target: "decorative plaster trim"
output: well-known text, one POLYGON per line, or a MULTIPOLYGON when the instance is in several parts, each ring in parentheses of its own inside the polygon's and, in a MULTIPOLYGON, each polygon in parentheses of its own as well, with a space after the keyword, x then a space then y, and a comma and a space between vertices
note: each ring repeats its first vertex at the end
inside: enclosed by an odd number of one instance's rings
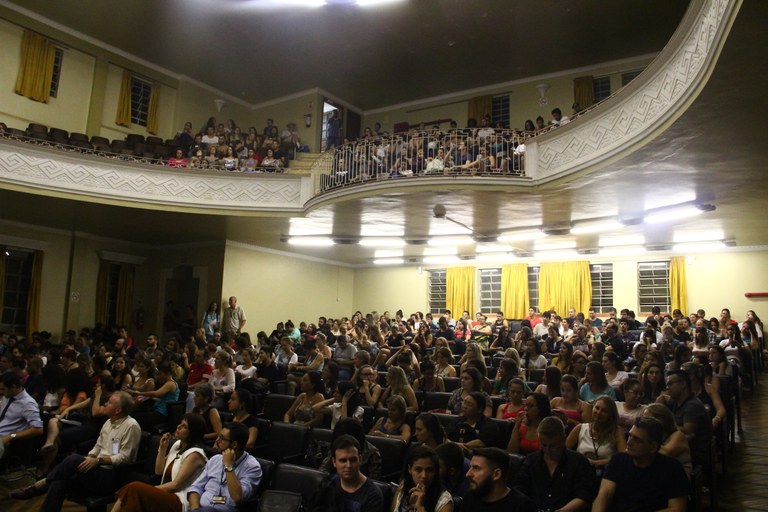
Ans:
POLYGON ((80 200, 99 202, 110 201, 119 203, 145 205, 153 208, 167 206, 178 208, 226 213, 234 210, 240 212, 300 212, 312 195, 312 177, 308 175, 286 174, 250 174, 171 169, 149 164, 129 163, 121 160, 87 155, 77 152, 71 154, 59 149, 47 149, 29 144, 0 140, 0 184, 7 184, 16 188, 70 195, 80 200))
POLYGON ((569 124, 554 130, 527 144, 528 153, 526 174, 539 183, 560 177, 604 163, 635 151, 669 125, 684 112, 705 85, 740 5, 741 0, 694 0, 675 34, 653 63, 629 85, 585 115, 580 116, 569 124))

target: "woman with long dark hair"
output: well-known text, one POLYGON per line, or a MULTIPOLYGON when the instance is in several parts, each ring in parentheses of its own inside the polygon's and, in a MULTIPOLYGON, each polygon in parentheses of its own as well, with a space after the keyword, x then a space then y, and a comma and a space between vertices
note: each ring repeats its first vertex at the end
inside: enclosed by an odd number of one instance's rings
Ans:
POLYGON ((440 468, 438 456, 431 448, 422 445, 414 448, 408 453, 405 466, 403 470, 401 482, 396 491, 393 501, 392 512, 408 512, 412 511, 425 512, 453 512, 453 501, 450 492, 445 490, 439 477, 440 468))
POLYGON ((187 489, 201 473, 207 461, 204 450, 200 447, 205 429, 205 422, 202 417, 196 414, 186 414, 179 424, 173 437, 169 433, 164 434, 161 439, 155 462, 155 474, 162 476, 160 485, 154 486, 141 482, 131 482, 116 492, 117 500, 111 512, 146 512, 157 510, 181 512, 187 509, 187 489), (177 441, 168 449, 173 438, 177 441))

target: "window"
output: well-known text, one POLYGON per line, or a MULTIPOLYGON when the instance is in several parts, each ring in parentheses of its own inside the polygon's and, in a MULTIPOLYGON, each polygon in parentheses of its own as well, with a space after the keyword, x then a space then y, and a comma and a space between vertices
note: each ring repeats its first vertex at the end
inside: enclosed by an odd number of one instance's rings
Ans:
POLYGON ((671 307, 671 302, 669 280, 669 276, 670 266, 669 261, 661 261, 657 262, 642 262, 638 263, 638 301, 640 312, 650 312, 653 306, 658 306, 663 311, 670 311, 671 307))
POLYGON ((509 95, 503 95, 501 96, 496 96, 492 98, 492 113, 491 117, 492 125, 494 126, 498 123, 502 123, 502 126, 509 127, 510 107, 509 95))
POLYGON ((152 89, 152 84, 146 80, 133 76, 131 79, 131 122, 143 126, 147 127, 147 117, 149 106, 150 97, 152 89))
POLYGON ((528 277, 529 295, 529 299, 530 307, 538 307, 539 295, 539 276, 540 266, 532 266, 528 265, 528 277))
POLYGON ((26 333, 27 314, 28 300, 32 275, 33 260, 34 256, 33 252, 20 249, 5 248, 5 278, 3 299, 2 318, 0 325, 0 330, 11 333, 20 334, 26 333))
POLYGON ((607 313, 609 308, 613 306, 613 277, 612 264, 591 264, 590 267, 592 294, 591 305, 595 308, 598 313, 607 313))
POLYGON ((56 98, 57 96, 58 89, 61 73, 63 57, 63 50, 57 46, 55 49, 55 56, 52 76, 50 90, 50 97, 56 98))
POLYGON ((611 85, 609 76, 604 76, 602 77, 597 77, 593 78, 594 103, 598 103, 611 95, 611 85))
POLYGON ((446 269, 440 269, 438 270, 429 270, 429 311, 435 313, 442 313, 446 308, 446 269))
POLYGON ((480 269, 480 311, 485 314, 492 314, 497 312, 501 307, 501 284, 502 274, 500 268, 493 268, 489 269, 480 269))
POLYGON ((640 74, 642 73, 643 69, 639 69, 630 71, 623 72, 621 76, 622 86, 623 88, 625 86, 633 80, 640 74))

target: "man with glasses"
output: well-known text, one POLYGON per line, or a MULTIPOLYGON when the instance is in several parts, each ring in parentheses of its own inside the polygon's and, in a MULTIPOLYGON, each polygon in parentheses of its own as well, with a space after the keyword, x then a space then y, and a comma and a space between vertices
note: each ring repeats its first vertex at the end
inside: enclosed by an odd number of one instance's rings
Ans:
POLYGON ((690 376, 685 370, 670 371, 667 377, 667 395, 662 394, 656 401, 666 404, 674 414, 677 427, 685 434, 692 437, 690 441, 691 449, 695 463, 697 458, 708 452, 708 448, 712 435, 712 425, 709 414, 704 404, 695 395, 692 391, 690 376))
POLYGON ((201 474, 188 490, 189 511, 198 510, 205 512, 236 511, 239 504, 250 501, 257 491, 262 475, 260 464, 254 457, 244 450, 249 436, 247 427, 241 423, 227 423, 221 430, 216 440, 215 446, 221 453, 210 458, 201 474))
POLYGON ((566 511, 583 509, 593 500, 595 485, 595 473, 586 457, 574 451, 566 449, 566 439, 563 421, 554 416, 549 416, 541 421, 537 430, 540 443, 540 450, 528 455, 517 475, 515 488, 533 500, 539 510, 561 510, 566 511))
POLYGON ((637 510, 666 510, 676 512, 682 512, 686 510, 689 483, 682 464, 674 458, 659 453, 663 435, 663 425, 654 418, 641 417, 636 419, 634 425, 630 431, 626 451, 614 454, 606 468, 599 493, 592 507, 593 512, 637 510))

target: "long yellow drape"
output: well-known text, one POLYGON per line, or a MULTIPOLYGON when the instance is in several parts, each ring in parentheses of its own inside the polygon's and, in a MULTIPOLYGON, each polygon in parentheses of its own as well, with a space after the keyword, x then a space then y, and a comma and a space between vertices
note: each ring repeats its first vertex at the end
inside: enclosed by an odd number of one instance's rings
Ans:
POLYGON ((111 262, 101 260, 97 280, 95 314, 95 322, 97 323, 106 324, 108 317, 109 284, 110 270, 111 262))
POLYGON ((115 123, 118 125, 123 126, 130 127, 131 123, 131 83, 132 79, 130 71, 124 70, 123 73, 120 94, 118 101, 115 123))
POLYGON ((133 295, 135 273, 135 269, 134 265, 123 263, 120 268, 117 293, 116 314, 116 325, 128 325, 132 315, 133 295))
POLYGON ((590 107, 594 102, 594 93, 593 76, 585 76, 583 77, 578 77, 574 79, 574 102, 576 103, 583 109, 590 107))
POLYGON ((42 273, 44 252, 38 250, 34 252, 30 285, 27 303, 27 336, 31 338, 32 333, 39 330, 42 281, 42 273))
POLYGON ((158 115, 159 105, 159 84, 153 82, 150 95, 147 116, 147 131, 152 134, 156 135, 158 132, 158 121, 159 113, 158 115))
POLYGON ((529 304, 528 269, 527 264, 522 263, 520 264, 507 264, 502 266, 501 289, 501 309, 506 318, 517 319, 521 319, 526 317, 528 312, 529 304))
POLYGON ((671 305, 672 309, 679 309, 685 315, 689 314, 688 305, 688 292, 686 266, 686 256, 677 256, 670 259, 670 291, 671 305))
POLYGON ((47 38, 30 31, 24 31, 21 48, 21 60, 15 88, 16 93, 39 102, 48 102, 50 95, 50 90, 55 58, 56 48, 47 38))
POLYGON ((447 309, 451 310, 452 314, 460 316, 462 311, 474 311, 476 307, 475 288, 475 281, 476 271, 475 267, 457 267, 446 269, 446 305, 447 309))
POLYGON ((577 261, 575 262, 545 262, 541 264, 539 278, 539 307, 541 311, 553 309, 561 315, 567 314, 569 308, 573 308, 578 312, 588 312, 591 302, 592 289, 589 262, 585 261, 577 261))
POLYGON ((468 102, 468 118, 474 118, 478 123, 478 127, 480 124, 480 120, 486 115, 492 115, 492 96, 483 96, 470 99, 468 102))

